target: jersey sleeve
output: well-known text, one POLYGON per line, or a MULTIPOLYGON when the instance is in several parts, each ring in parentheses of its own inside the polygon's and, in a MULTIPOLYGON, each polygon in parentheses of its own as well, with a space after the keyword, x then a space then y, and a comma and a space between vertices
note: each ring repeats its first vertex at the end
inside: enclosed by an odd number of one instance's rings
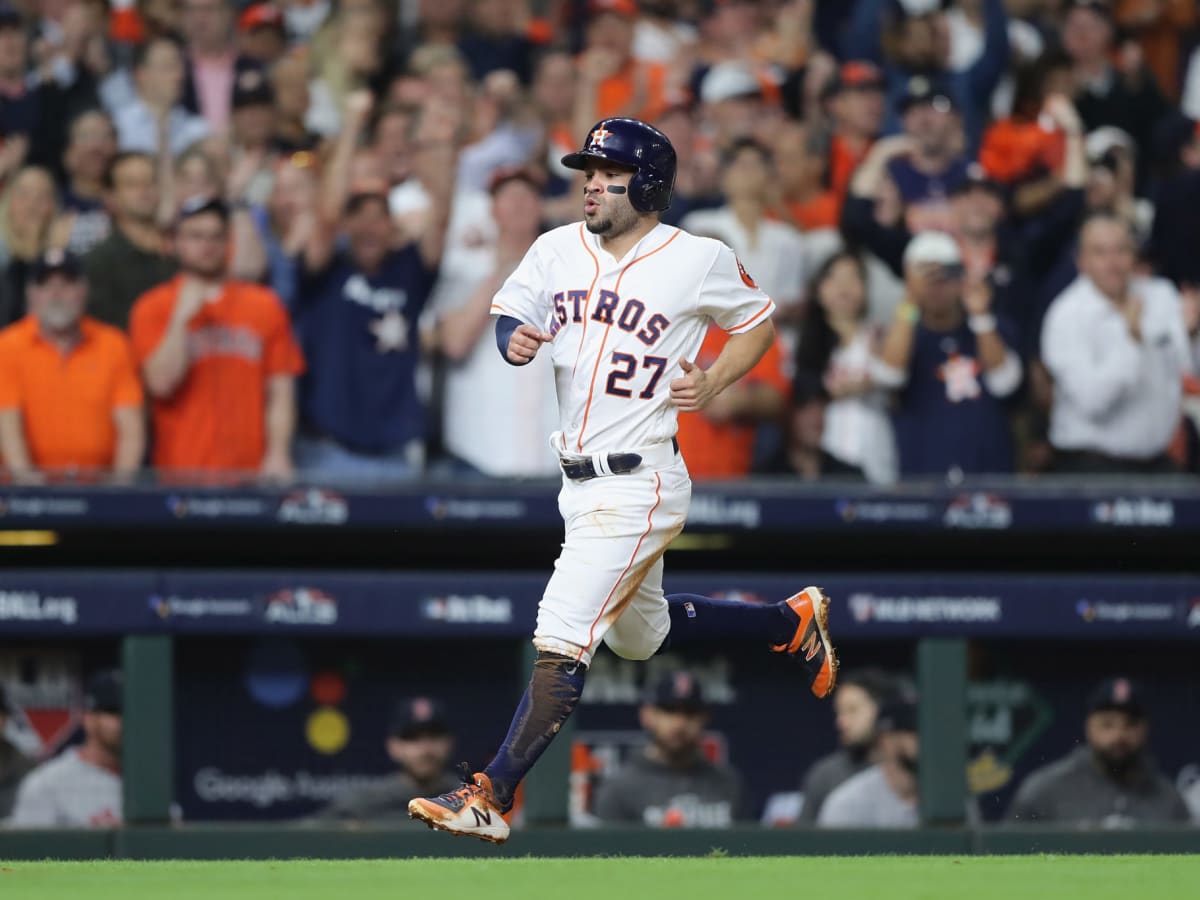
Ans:
POLYGON ((518 266, 506 280, 494 297, 490 309, 491 315, 507 315, 539 328, 545 328, 550 314, 550 307, 545 275, 546 266, 543 257, 543 243, 539 238, 526 253, 518 266))
POLYGON ((7 823, 11 828, 26 828, 53 827, 60 824, 54 794, 43 773, 35 770, 19 786, 12 811, 7 823))
POLYGON ((708 316, 727 332, 733 334, 743 333, 750 330, 771 316, 775 309, 775 304, 757 285, 728 246, 720 243, 717 255, 701 286, 698 304, 699 311, 708 316))

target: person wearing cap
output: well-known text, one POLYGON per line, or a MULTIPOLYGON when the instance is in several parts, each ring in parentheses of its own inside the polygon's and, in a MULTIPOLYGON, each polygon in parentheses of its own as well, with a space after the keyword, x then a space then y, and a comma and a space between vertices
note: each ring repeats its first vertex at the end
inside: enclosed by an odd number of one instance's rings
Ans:
POLYGON ((417 695, 397 703, 388 724, 385 748, 388 757, 397 768, 386 784, 352 789, 337 797, 314 816, 315 820, 395 825, 417 824, 408 815, 407 804, 414 797, 453 790, 461 781, 449 770, 455 742, 444 705, 436 699, 417 695))
POLYGON ((1078 265, 1081 275, 1049 305, 1041 332, 1041 355, 1055 386, 1050 413, 1049 439, 1055 450, 1055 470, 1068 472, 1170 473, 1176 468, 1166 452, 1180 420, 1182 379, 1195 370, 1179 291, 1167 280, 1135 274, 1136 244, 1128 220, 1108 211, 1089 214, 1080 231, 1078 265))
MULTIPOLYGON (((280 59, 287 49, 287 38, 283 13, 279 6, 270 2, 255 2, 245 7, 237 19, 237 46, 240 57, 265 68, 270 66, 280 59)), ((236 82, 235 78, 235 101, 233 105, 236 110, 236 82)))
POLYGON ((276 157, 274 144, 275 128, 274 94, 265 71, 258 69, 245 69, 237 74, 233 90, 230 147, 231 164, 226 182, 226 195, 232 205, 243 209, 260 205, 266 201, 272 185, 272 173, 276 157))
POLYGON ((680 670, 667 672, 650 684, 638 718, 649 739, 644 749, 634 754, 624 767, 598 784, 591 812, 604 823, 635 823, 659 828, 678 827, 722 828, 732 825, 740 812, 741 778, 733 768, 707 758, 702 740, 712 712, 698 680, 689 672, 680 670))
POLYGON ((280 300, 268 288, 227 278, 230 213, 227 205, 215 198, 199 196, 184 201, 175 226, 175 247, 181 274, 139 297, 131 313, 130 334, 151 402, 154 433, 153 464, 160 469, 256 472, 273 479, 286 479, 292 474, 291 445, 295 424, 295 380, 304 368, 304 359, 292 335, 291 322, 280 300))
MULTIPOLYGON (((1171 112, 1171 107, 1152 75, 1141 62, 1139 53, 1129 53, 1129 45, 1118 52, 1116 46, 1116 26, 1111 3, 1106 0, 1070 0, 1062 25, 1061 38, 1063 47, 1073 63, 1073 76, 1076 87, 1075 102, 1087 132, 1106 125, 1115 126, 1130 135, 1138 147, 1150 148, 1156 125, 1171 112)), ((1139 193, 1145 192, 1150 171, 1148 154, 1142 154, 1137 165, 1137 185, 1139 193)))
POLYGON ((558 415, 550 359, 534 359, 530 366, 541 371, 541 377, 530 382, 514 377, 514 370, 498 357, 490 328, 492 299, 541 232, 543 219, 542 178, 537 171, 526 167, 499 170, 492 180, 490 217, 496 224, 496 237, 472 272, 469 264, 456 266, 460 278, 466 268, 472 277, 469 290, 457 294, 438 290, 432 300, 438 347, 447 364, 443 400, 443 442, 449 457, 449 467, 456 472, 481 473, 490 477, 547 477, 560 470, 556 458, 540 435, 552 431, 558 415), (477 438, 481 432, 490 435, 486 445, 477 438))
POLYGON ((84 742, 68 749, 33 769, 20 785, 8 825, 13 828, 113 828, 121 825, 123 814, 122 776, 122 718, 124 683, 119 670, 103 670, 90 677, 86 683, 81 718, 84 742))
POLYGON ((877 762, 842 783, 831 791, 822 803, 815 820, 817 826, 829 828, 915 828, 919 824, 918 807, 918 767, 920 748, 917 726, 917 702, 911 691, 903 686, 880 706, 874 722, 874 752, 877 762))
POLYGON ((6 731, 14 710, 4 685, 0 682, 0 826, 4 823, 9 816, 13 807, 19 785, 23 779, 34 767, 34 761, 24 754, 7 736, 6 731))
POLYGON ((397 230, 389 205, 386 179, 354 180, 353 159, 372 112, 374 97, 366 90, 353 92, 347 103, 344 125, 325 170, 316 224, 302 252, 296 323, 311 367, 300 394, 301 437, 297 444, 298 465, 309 474, 361 480, 413 479, 423 472, 426 413, 416 388, 416 367, 421 348, 418 321, 433 289, 446 244, 462 123, 458 108, 426 104, 414 125, 414 166, 430 199, 426 218, 416 239, 397 230))
POLYGON ((882 706, 896 690, 892 679, 880 669, 864 669, 841 674, 833 703, 838 749, 813 763, 802 780, 803 804, 799 818, 799 824, 815 824, 825 801, 836 788, 876 763, 877 734, 876 723, 882 706))
POLYGON ((1013 443, 1006 404, 1022 383, 1023 372, 1013 326, 992 309, 993 293, 985 282, 966 282, 962 253, 954 238, 943 231, 918 232, 903 251, 906 297, 898 307, 871 375, 873 382, 897 392, 893 416, 901 476, 928 475, 959 477, 965 474, 1004 473, 1013 471, 1013 443))
POLYGON ((831 120, 831 132, 828 149, 830 164, 829 185, 840 203, 847 193, 853 172, 863 160, 881 131, 885 112, 885 80, 881 70, 869 61, 851 60, 842 63, 825 93, 825 106, 831 120))
POLYGON ((37 473, 60 473, 65 470, 130 475, 140 466, 146 443, 142 412, 143 395, 128 340, 120 330, 86 316, 88 288, 79 259, 65 250, 51 249, 42 253, 29 269, 27 292, 29 316, 0 332, 0 453, 5 467, 18 478, 35 477, 37 473))
POLYGON ((1087 699, 1084 732, 1086 743, 1060 759, 1030 773, 1019 787, 1007 815, 1012 824, 1060 824, 1106 828, 1125 828, 1141 825, 1188 822, 1190 813, 1173 783, 1153 764, 1147 749, 1149 730, 1146 705, 1139 685, 1125 677, 1108 678, 1094 687, 1087 699))
POLYGON ((846 58, 871 61, 882 65, 887 83, 888 119, 884 125, 884 133, 898 132, 914 77, 926 78, 940 83, 944 92, 962 119, 962 141, 972 156, 978 145, 994 91, 1007 71, 1010 60, 1008 21, 1004 0, 982 0, 982 47, 978 56, 968 67, 960 71, 953 70, 950 57, 951 46, 947 36, 946 9, 950 4, 935 0, 859 0, 845 36, 843 48, 846 58))

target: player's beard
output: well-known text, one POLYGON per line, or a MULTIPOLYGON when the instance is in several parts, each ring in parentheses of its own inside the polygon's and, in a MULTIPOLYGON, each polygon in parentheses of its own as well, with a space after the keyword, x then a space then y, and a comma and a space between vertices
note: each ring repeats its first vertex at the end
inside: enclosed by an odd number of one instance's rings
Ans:
POLYGON ((629 203, 625 203, 611 206, 606 210, 602 207, 592 219, 585 221, 585 225, 591 233, 610 238, 617 237, 629 231, 636 226, 639 216, 629 203))

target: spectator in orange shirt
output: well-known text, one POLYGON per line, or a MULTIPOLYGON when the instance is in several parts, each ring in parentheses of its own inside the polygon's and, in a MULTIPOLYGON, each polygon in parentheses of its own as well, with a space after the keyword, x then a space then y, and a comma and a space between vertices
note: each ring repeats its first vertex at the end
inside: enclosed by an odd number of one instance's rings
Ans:
POLYGON ((45 251, 31 266, 27 288, 30 315, 0 332, 0 452, 5 466, 18 479, 37 479, 39 469, 112 470, 120 475, 134 472, 140 464, 145 447, 141 388, 127 339, 118 329, 85 316, 87 287, 78 258, 58 248, 45 251))
POLYGON ((201 196, 185 202, 180 212, 175 237, 180 276, 145 293, 133 307, 130 332, 148 392, 153 399, 154 465, 163 469, 258 470, 264 477, 286 479, 293 474, 290 446, 295 428, 295 379, 305 367, 282 302, 267 288, 227 279, 229 210, 221 201, 201 196))
POLYGON ((884 79, 882 72, 872 63, 860 61, 850 61, 842 64, 828 89, 826 105, 832 120, 832 135, 829 147, 830 170, 829 185, 837 196, 839 205, 846 195, 853 172, 864 159, 871 146, 881 131, 885 112, 884 79))
POLYGON ((629 116, 653 122, 665 108, 667 69, 661 64, 636 60, 633 55, 633 42, 636 22, 639 12, 636 0, 590 0, 588 6, 591 16, 586 33, 585 48, 578 61, 579 77, 575 108, 574 134, 584 134, 597 119, 615 116, 629 116))
POLYGON ((779 203, 776 208, 778 217, 803 231, 839 227, 841 198, 827 186, 826 142, 812 132, 810 126, 795 122, 788 122, 778 130, 772 143, 772 157, 778 179, 779 203))
MULTIPOLYGON (((744 478, 751 472, 757 428, 760 423, 775 422, 780 418, 788 401, 789 385, 783 370, 781 343, 777 339, 757 365, 746 375, 719 395, 701 412, 679 416, 677 439, 691 477, 696 480, 744 478)), ((695 361, 695 365, 706 368, 714 362, 727 341, 726 333, 714 324, 709 329, 695 361)))

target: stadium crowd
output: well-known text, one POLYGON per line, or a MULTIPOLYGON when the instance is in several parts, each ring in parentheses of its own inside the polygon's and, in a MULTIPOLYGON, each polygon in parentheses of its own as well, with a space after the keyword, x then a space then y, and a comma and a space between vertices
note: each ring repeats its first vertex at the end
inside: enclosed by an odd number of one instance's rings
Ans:
MULTIPOLYGON (((601 116, 630 115, 652 121, 674 141, 680 166, 667 222, 726 241, 778 305, 779 346, 704 412, 682 416, 679 438, 694 478, 741 478, 756 472, 870 480, 1022 472, 1160 473, 1199 469, 1200 256, 1193 249, 1200 218, 1200 14, 1189 0, 279 0, 4 0, 0 12, 0 455, 12 479, 130 477, 149 464, 167 478, 229 472, 279 480, 553 476, 554 387, 543 357, 519 377, 498 357, 490 334, 489 299, 541 231, 580 217, 578 177, 558 162, 601 116)), ((701 367, 721 350, 724 334, 714 329, 698 355, 701 367)))

